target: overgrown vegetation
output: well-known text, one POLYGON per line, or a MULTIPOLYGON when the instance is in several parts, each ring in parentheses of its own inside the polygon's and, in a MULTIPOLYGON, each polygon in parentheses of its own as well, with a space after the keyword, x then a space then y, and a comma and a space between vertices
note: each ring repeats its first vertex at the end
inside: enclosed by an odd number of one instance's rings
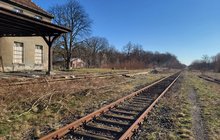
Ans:
POLYGON ((143 128, 138 137, 138 139, 151 139, 149 140, 158 139, 165 139, 169 140, 182 139, 192 139, 193 135, 191 129, 192 126, 190 108, 190 103, 188 99, 187 92, 188 90, 187 85, 187 81, 185 77, 181 77, 178 81, 165 96, 159 102, 150 114, 144 123, 143 128))
POLYGON ((189 94, 193 88, 198 96, 198 105, 201 109, 200 116, 202 118, 202 122, 198 122, 204 124, 205 133, 207 133, 209 139, 217 140, 220 139, 220 120, 219 122, 220 114, 220 89, 218 84, 214 84, 210 82, 205 81, 197 77, 198 73, 185 72, 183 79, 180 79, 171 89, 159 102, 150 114, 144 124, 142 130, 139 134, 138 139, 168 139, 166 140, 174 139, 172 140, 179 139, 194 139, 199 136, 197 136, 193 129, 194 127, 192 122, 195 116, 193 116, 191 111, 195 107, 190 100, 189 94))
POLYGON ((169 73, 165 74, 159 74, 137 75, 131 78, 123 77, 116 75, 111 76, 104 78, 87 78, 79 80, 71 81, 54 82, 50 83, 27 85, 12 86, 8 87, 8 86, 1 87, 0 92, 0 110, 2 110, 0 113, 0 138, 7 139, 30 139, 34 137, 38 137, 54 129, 58 128, 79 118, 131 92, 143 85, 151 83, 153 81, 169 74, 169 73))
MULTIPOLYGON (((142 46, 138 44, 134 44, 130 42, 126 45, 124 47, 123 51, 119 51, 115 49, 115 47, 109 45, 107 39, 98 37, 92 37, 79 44, 73 51, 73 56, 79 58, 83 59, 86 63, 87 67, 92 68, 103 68, 124 69, 135 69, 152 68, 157 67, 178 68, 184 68, 185 66, 178 61, 177 57, 169 53, 165 53, 153 52, 143 50, 142 46)), ((54 60, 56 65, 56 61, 61 60, 62 60, 62 55, 57 53, 58 50, 56 48, 54 49, 55 53, 54 60)), ((62 62, 61 65, 63 65, 62 62)))
POLYGON ((210 138, 211 139, 216 140, 220 139, 220 98, 220 89, 218 84, 216 84, 206 81, 202 80, 195 76, 195 74, 190 74, 189 77, 189 81, 194 88, 196 89, 199 98, 202 111, 202 117, 203 117, 207 127, 208 134, 210 138))

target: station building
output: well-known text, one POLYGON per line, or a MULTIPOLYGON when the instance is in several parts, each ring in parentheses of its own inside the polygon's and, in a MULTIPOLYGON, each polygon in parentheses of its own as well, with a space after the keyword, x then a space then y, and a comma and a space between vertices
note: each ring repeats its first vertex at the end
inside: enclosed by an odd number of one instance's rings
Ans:
MULTIPOLYGON (((0 71, 13 71, 36 70, 48 70, 48 45, 45 41, 41 36, 25 36, 26 35, 19 37, 20 36, 13 37, 15 36, 7 37, 0 37, 0 71)), ((34 18, 39 21, 51 23, 53 16, 38 6, 30 0, 1 0, 0 3, 0 7, 14 12, 12 13, 16 15, 22 15, 20 14, 34 18)), ((29 29, 25 27, 27 30, 22 30, 20 29, 24 28, 22 24, 20 26, 20 23, 18 27, 17 25, 13 27, 15 31, 18 30, 23 35, 27 31, 29 29)), ((16 34, 20 34, 18 33, 16 32, 16 34)), ((4 30, 7 30, 7 26, 6 29, 4 30)))

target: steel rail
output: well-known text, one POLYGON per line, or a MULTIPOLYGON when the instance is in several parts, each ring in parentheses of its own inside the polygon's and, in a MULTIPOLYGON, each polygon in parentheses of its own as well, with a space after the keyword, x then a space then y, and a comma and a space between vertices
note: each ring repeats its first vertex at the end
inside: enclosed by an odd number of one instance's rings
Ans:
POLYGON ((220 80, 206 75, 199 75, 198 77, 207 81, 215 83, 220 84, 220 80))
POLYGON ((131 126, 119 139, 120 140, 126 140, 131 139, 132 135, 136 132, 140 125, 144 120, 147 116, 149 112, 153 109, 154 106, 159 100, 170 88, 177 80, 179 78, 180 74, 179 74, 171 84, 161 93, 159 97, 157 97, 157 98, 146 110, 131 126))
POLYGON ((41 80, 43 79, 39 79, 42 81, 32 81, 16 82, 8 84, 0 84, 0 88, 2 86, 9 86, 28 85, 40 84, 49 83, 58 82, 69 81, 82 80, 88 78, 103 78, 116 75, 121 76, 124 74, 128 74, 126 73, 114 73, 116 74, 111 74, 99 75, 95 75, 93 76, 87 75, 79 77, 71 78, 60 78, 48 80, 45 79, 41 80))
POLYGON ((125 101, 126 100, 131 98, 141 93, 145 90, 153 86, 170 77, 174 75, 172 75, 161 79, 141 89, 126 96, 106 106, 105 106, 98 110, 92 113, 91 113, 84 117, 59 129, 39 139, 42 140, 47 140, 58 139, 65 135, 66 134, 87 122, 100 115, 108 111, 115 106, 125 101))

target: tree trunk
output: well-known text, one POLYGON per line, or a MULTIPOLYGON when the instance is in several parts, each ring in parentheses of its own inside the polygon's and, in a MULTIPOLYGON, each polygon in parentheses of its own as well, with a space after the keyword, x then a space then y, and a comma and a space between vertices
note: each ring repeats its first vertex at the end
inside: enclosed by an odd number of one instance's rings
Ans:
POLYGON ((69 70, 70 70, 70 64, 71 66, 70 58, 67 58, 66 63, 66 69, 69 70))

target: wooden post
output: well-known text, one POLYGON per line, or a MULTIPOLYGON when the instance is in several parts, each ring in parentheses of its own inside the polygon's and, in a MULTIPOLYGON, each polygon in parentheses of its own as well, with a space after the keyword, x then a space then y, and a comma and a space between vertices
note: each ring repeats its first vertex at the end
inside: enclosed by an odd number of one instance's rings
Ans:
POLYGON ((4 71, 4 67, 3 60, 2 56, 0 56, 0 60, 2 68, 3 73, 4 71))
POLYGON ((52 44, 50 47, 48 44, 48 70, 47 74, 50 75, 51 73, 52 68, 51 61, 51 50, 52 44))
POLYGON ((52 54, 51 49, 52 51, 52 45, 56 38, 57 39, 60 35, 59 33, 58 35, 52 36, 47 36, 49 37, 43 36, 42 36, 46 43, 47 43, 48 47, 48 68, 47 75, 50 75, 51 74, 52 66, 52 54))

